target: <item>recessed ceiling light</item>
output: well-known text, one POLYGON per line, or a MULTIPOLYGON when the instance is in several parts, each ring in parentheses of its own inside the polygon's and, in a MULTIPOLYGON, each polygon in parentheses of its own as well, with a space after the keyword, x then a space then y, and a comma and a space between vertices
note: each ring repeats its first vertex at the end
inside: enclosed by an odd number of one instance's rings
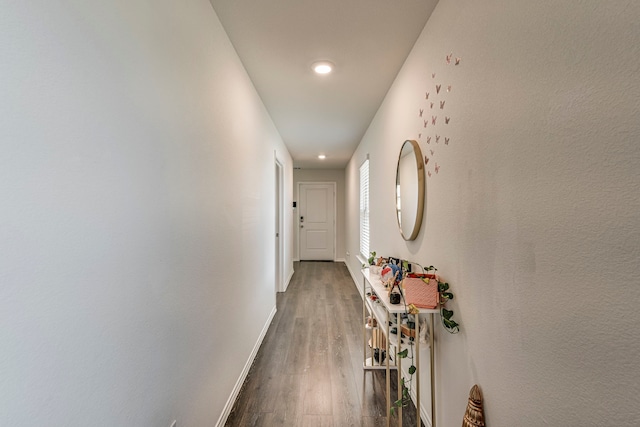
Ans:
POLYGON ((319 157, 318 158, 322 160, 326 158, 326 155, 322 154, 317 156, 319 157))
POLYGON ((333 70, 334 64, 328 61, 318 61, 313 64, 312 67, 315 72, 319 74, 325 74, 329 73, 333 70))

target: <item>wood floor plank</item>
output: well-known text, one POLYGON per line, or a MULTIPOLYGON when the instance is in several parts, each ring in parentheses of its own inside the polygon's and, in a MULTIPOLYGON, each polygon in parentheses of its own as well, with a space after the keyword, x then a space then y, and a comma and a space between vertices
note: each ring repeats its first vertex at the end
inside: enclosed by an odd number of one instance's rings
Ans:
POLYGON ((301 422, 299 425, 302 427, 341 427, 341 424, 335 424, 332 416, 309 415, 305 415, 301 418, 301 422))
POLYGON ((381 427, 386 426, 386 418, 384 417, 372 417, 366 416, 362 418, 362 427, 381 427))
POLYGON ((296 425, 303 414, 303 404, 304 400, 300 397, 303 395, 306 382, 306 374, 300 375, 283 375, 281 388, 277 394, 277 398, 279 405, 275 412, 275 419, 282 421, 282 423, 276 425, 296 425))
POLYGON ((331 380, 328 372, 322 372, 316 371, 307 375, 304 393, 304 404, 303 415, 332 415, 332 397, 331 380))
MULTIPOLYGON (((255 426, 372 427, 385 426, 388 410, 384 396, 385 388, 384 371, 363 371, 362 366, 363 324, 362 315, 362 299, 344 263, 306 262, 295 262, 295 271, 287 291, 276 296, 277 311, 227 421, 226 426, 255 426)), ((406 408, 403 426, 415 425, 415 411, 406 408)), ((395 381, 391 386, 395 394, 395 381)))
POLYGON ((284 367, 285 372, 289 374, 300 374, 305 373, 308 365, 309 337, 310 319, 303 317, 299 317, 291 320, 294 324, 293 332, 289 338, 289 342, 285 344, 287 351, 284 367))
POLYGON ((345 318, 345 313, 334 313, 340 309, 336 308, 327 308, 330 323, 329 332, 329 341, 330 375, 332 383, 333 413, 335 422, 341 426, 356 426, 361 424, 361 405, 357 392, 356 377, 361 375, 361 367, 356 374, 351 361, 351 356, 349 352, 349 345, 345 337, 349 335, 347 331, 351 323, 356 322, 361 323, 358 316, 354 318, 349 316, 345 318))

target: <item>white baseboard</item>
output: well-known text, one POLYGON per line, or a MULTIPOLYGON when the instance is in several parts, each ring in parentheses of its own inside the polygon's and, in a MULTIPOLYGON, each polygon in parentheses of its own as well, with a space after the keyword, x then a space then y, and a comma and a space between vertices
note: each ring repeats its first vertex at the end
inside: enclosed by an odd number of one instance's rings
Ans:
POLYGON ((288 277, 286 281, 285 280, 284 288, 282 291, 282 292, 286 292, 286 290, 287 290, 291 280, 294 274, 294 269, 292 268, 288 277))
MULTIPOLYGON (((353 280, 355 286, 362 298, 364 298, 363 292, 363 288, 362 283, 363 277, 358 277, 358 275, 354 274, 349 264, 345 263, 350 274, 353 280)), ((359 270, 358 273, 360 273, 359 270)))
POLYGON ((274 306, 272 311, 267 320, 249 357, 235 385, 229 398, 226 403, 222 413, 219 418, 216 424, 216 427, 224 427, 242 387, 264 338, 273 319, 278 309, 274 306))
POLYGON ((343 258, 337 258, 339 259, 335 259, 334 262, 342 262, 346 264, 346 260, 343 258))

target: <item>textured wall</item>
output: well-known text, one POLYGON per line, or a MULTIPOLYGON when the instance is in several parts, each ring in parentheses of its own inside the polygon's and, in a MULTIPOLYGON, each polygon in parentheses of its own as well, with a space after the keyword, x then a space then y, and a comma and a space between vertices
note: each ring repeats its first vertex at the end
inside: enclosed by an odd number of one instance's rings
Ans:
MULTIPOLYGON (((463 330, 456 336, 437 330, 438 425, 460 425, 470 387, 477 382, 485 393, 488 425, 495 427, 528 426, 640 426, 640 370, 636 369, 640 350, 638 264, 640 252, 640 51, 640 4, 631 1, 601 2, 440 1, 347 169, 347 250, 358 251, 358 165, 370 153, 372 250, 437 265, 457 296, 452 306, 463 330), (425 226, 415 242, 404 242, 397 232, 394 215, 395 159, 404 140, 418 138, 429 159, 425 226), (418 112, 421 108, 429 121, 426 128, 418 112), (431 114, 437 115, 436 126, 431 124, 431 114), (446 55, 452 53, 452 63, 446 64, 446 55)), ((351 259, 350 268, 357 272, 358 262, 351 259)))
MULTIPOLYGON (((285 167, 286 206, 291 203, 291 159, 208 1, 155 2, 129 1, 1 2, 0 25, 0 339, 0 424, 16 426, 168 426, 176 418, 179 426, 214 426, 275 304, 274 220, 275 216, 274 149, 285 167)), ((291 239, 285 249, 291 274, 291 239)), ((292 228, 290 211, 286 211, 285 230, 292 228)))

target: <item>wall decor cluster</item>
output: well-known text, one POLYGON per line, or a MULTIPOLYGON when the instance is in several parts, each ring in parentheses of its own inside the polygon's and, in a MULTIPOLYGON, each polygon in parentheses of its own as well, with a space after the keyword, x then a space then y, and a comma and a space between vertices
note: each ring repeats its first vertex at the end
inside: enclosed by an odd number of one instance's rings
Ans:
POLYGON ((450 135, 450 131, 457 121, 449 114, 452 99, 448 96, 454 88, 449 79, 454 71, 455 67, 461 65, 461 57, 455 57, 453 53, 448 53, 443 59, 446 67, 446 72, 434 72, 426 73, 428 81, 423 100, 424 105, 420 105, 418 112, 420 123, 417 140, 421 144, 425 143, 429 146, 424 159, 427 177, 431 178, 439 174, 442 166, 438 159, 438 153, 455 142, 450 135))

